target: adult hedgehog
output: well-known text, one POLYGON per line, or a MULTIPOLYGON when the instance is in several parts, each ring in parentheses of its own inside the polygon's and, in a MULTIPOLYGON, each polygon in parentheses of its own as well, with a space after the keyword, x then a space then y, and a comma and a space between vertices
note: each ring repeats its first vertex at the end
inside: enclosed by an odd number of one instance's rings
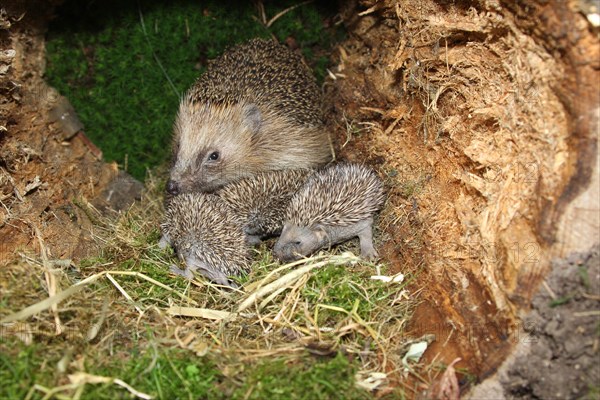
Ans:
POLYGON ((188 91, 182 99, 174 128, 174 159, 166 190, 171 194, 190 192, 211 192, 239 178, 270 170, 314 168, 323 165, 331 160, 330 142, 321 118, 321 95, 314 78, 300 56, 272 40, 255 39, 232 48, 210 63, 207 70, 188 91))

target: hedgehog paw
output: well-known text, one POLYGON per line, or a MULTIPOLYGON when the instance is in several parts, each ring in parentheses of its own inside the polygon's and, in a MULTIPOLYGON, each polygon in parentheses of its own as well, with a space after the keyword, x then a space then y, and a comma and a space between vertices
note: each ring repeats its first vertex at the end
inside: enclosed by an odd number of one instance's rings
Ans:
POLYGON ((214 266, 210 264, 205 262, 194 255, 189 256, 185 257, 185 261, 188 270, 196 271, 204 276, 204 277, 217 284, 224 286, 235 288, 238 286, 230 281, 225 273, 214 266))
POLYGON ((256 246, 263 242, 262 241, 260 237, 260 236, 257 235, 245 234, 245 241, 247 245, 252 247, 255 246, 256 246))
POLYGON ((377 252, 373 245, 372 230, 372 217, 357 223, 365 226, 358 232, 357 236, 359 237, 361 252, 361 257, 368 260, 374 260, 380 257, 377 252))
POLYGON ((193 280, 193 274, 191 270, 186 268, 187 269, 182 269, 173 264, 171 264, 169 269, 171 273, 181 276, 189 280, 193 280))
POLYGON ((371 245, 370 248, 365 248, 361 245, 361 257, 367 260, 373 261, 379 258, 379 255, 376 249, 371 245))
POLYGON ((166 235, 161 236, 161 237, 158 243, 159 248, 162 250, 166 249, 170 244, 171 242, 169 236, 165 234, 166 235))

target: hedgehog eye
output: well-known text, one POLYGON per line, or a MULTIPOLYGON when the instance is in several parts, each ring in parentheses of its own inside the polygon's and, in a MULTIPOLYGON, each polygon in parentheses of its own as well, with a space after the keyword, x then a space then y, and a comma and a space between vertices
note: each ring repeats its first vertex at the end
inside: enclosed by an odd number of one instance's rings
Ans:
POLYGON ((218 160, 220 156, 219 152, 213 152, 208 156, 208 160, 213 161, 214 161, 218 160))

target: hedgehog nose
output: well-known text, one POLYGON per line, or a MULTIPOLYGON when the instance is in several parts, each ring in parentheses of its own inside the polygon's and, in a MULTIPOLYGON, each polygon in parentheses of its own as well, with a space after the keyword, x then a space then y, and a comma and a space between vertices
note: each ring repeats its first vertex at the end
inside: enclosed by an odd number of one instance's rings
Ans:
POLYGON ((179 191, 179 186, 177 182, 171 179, 169 179, 166 184, 166 190, 169 194, 174 195, 178 195, 180 190, 179 191))

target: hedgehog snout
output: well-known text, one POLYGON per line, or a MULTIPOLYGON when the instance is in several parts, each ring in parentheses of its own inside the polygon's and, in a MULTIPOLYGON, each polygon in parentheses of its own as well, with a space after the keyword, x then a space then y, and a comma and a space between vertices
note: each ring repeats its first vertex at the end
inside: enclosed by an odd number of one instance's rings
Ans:
POLYGON ((301 242, 280 243, 278 242, 273 249, 273 252, 276 258, 283 262, 287 262, 294 261, 300 258, 298 251, 300 248, 301 242))
POLYGON ((299 259, 306 254, 306 249, 307 245, 306 240, 309 239, 310 231, 305 227, 300 227, 289 223, 285 223, 280 236, 274 246, 273 251, 274 255, 282 262, 294 261, 299 259))
POLYGON ((180 186, 178 182, 173 180, 174 179, 169 179, 166 184, 166 192, 172 195, 178 195, 180 192, 180 186))

